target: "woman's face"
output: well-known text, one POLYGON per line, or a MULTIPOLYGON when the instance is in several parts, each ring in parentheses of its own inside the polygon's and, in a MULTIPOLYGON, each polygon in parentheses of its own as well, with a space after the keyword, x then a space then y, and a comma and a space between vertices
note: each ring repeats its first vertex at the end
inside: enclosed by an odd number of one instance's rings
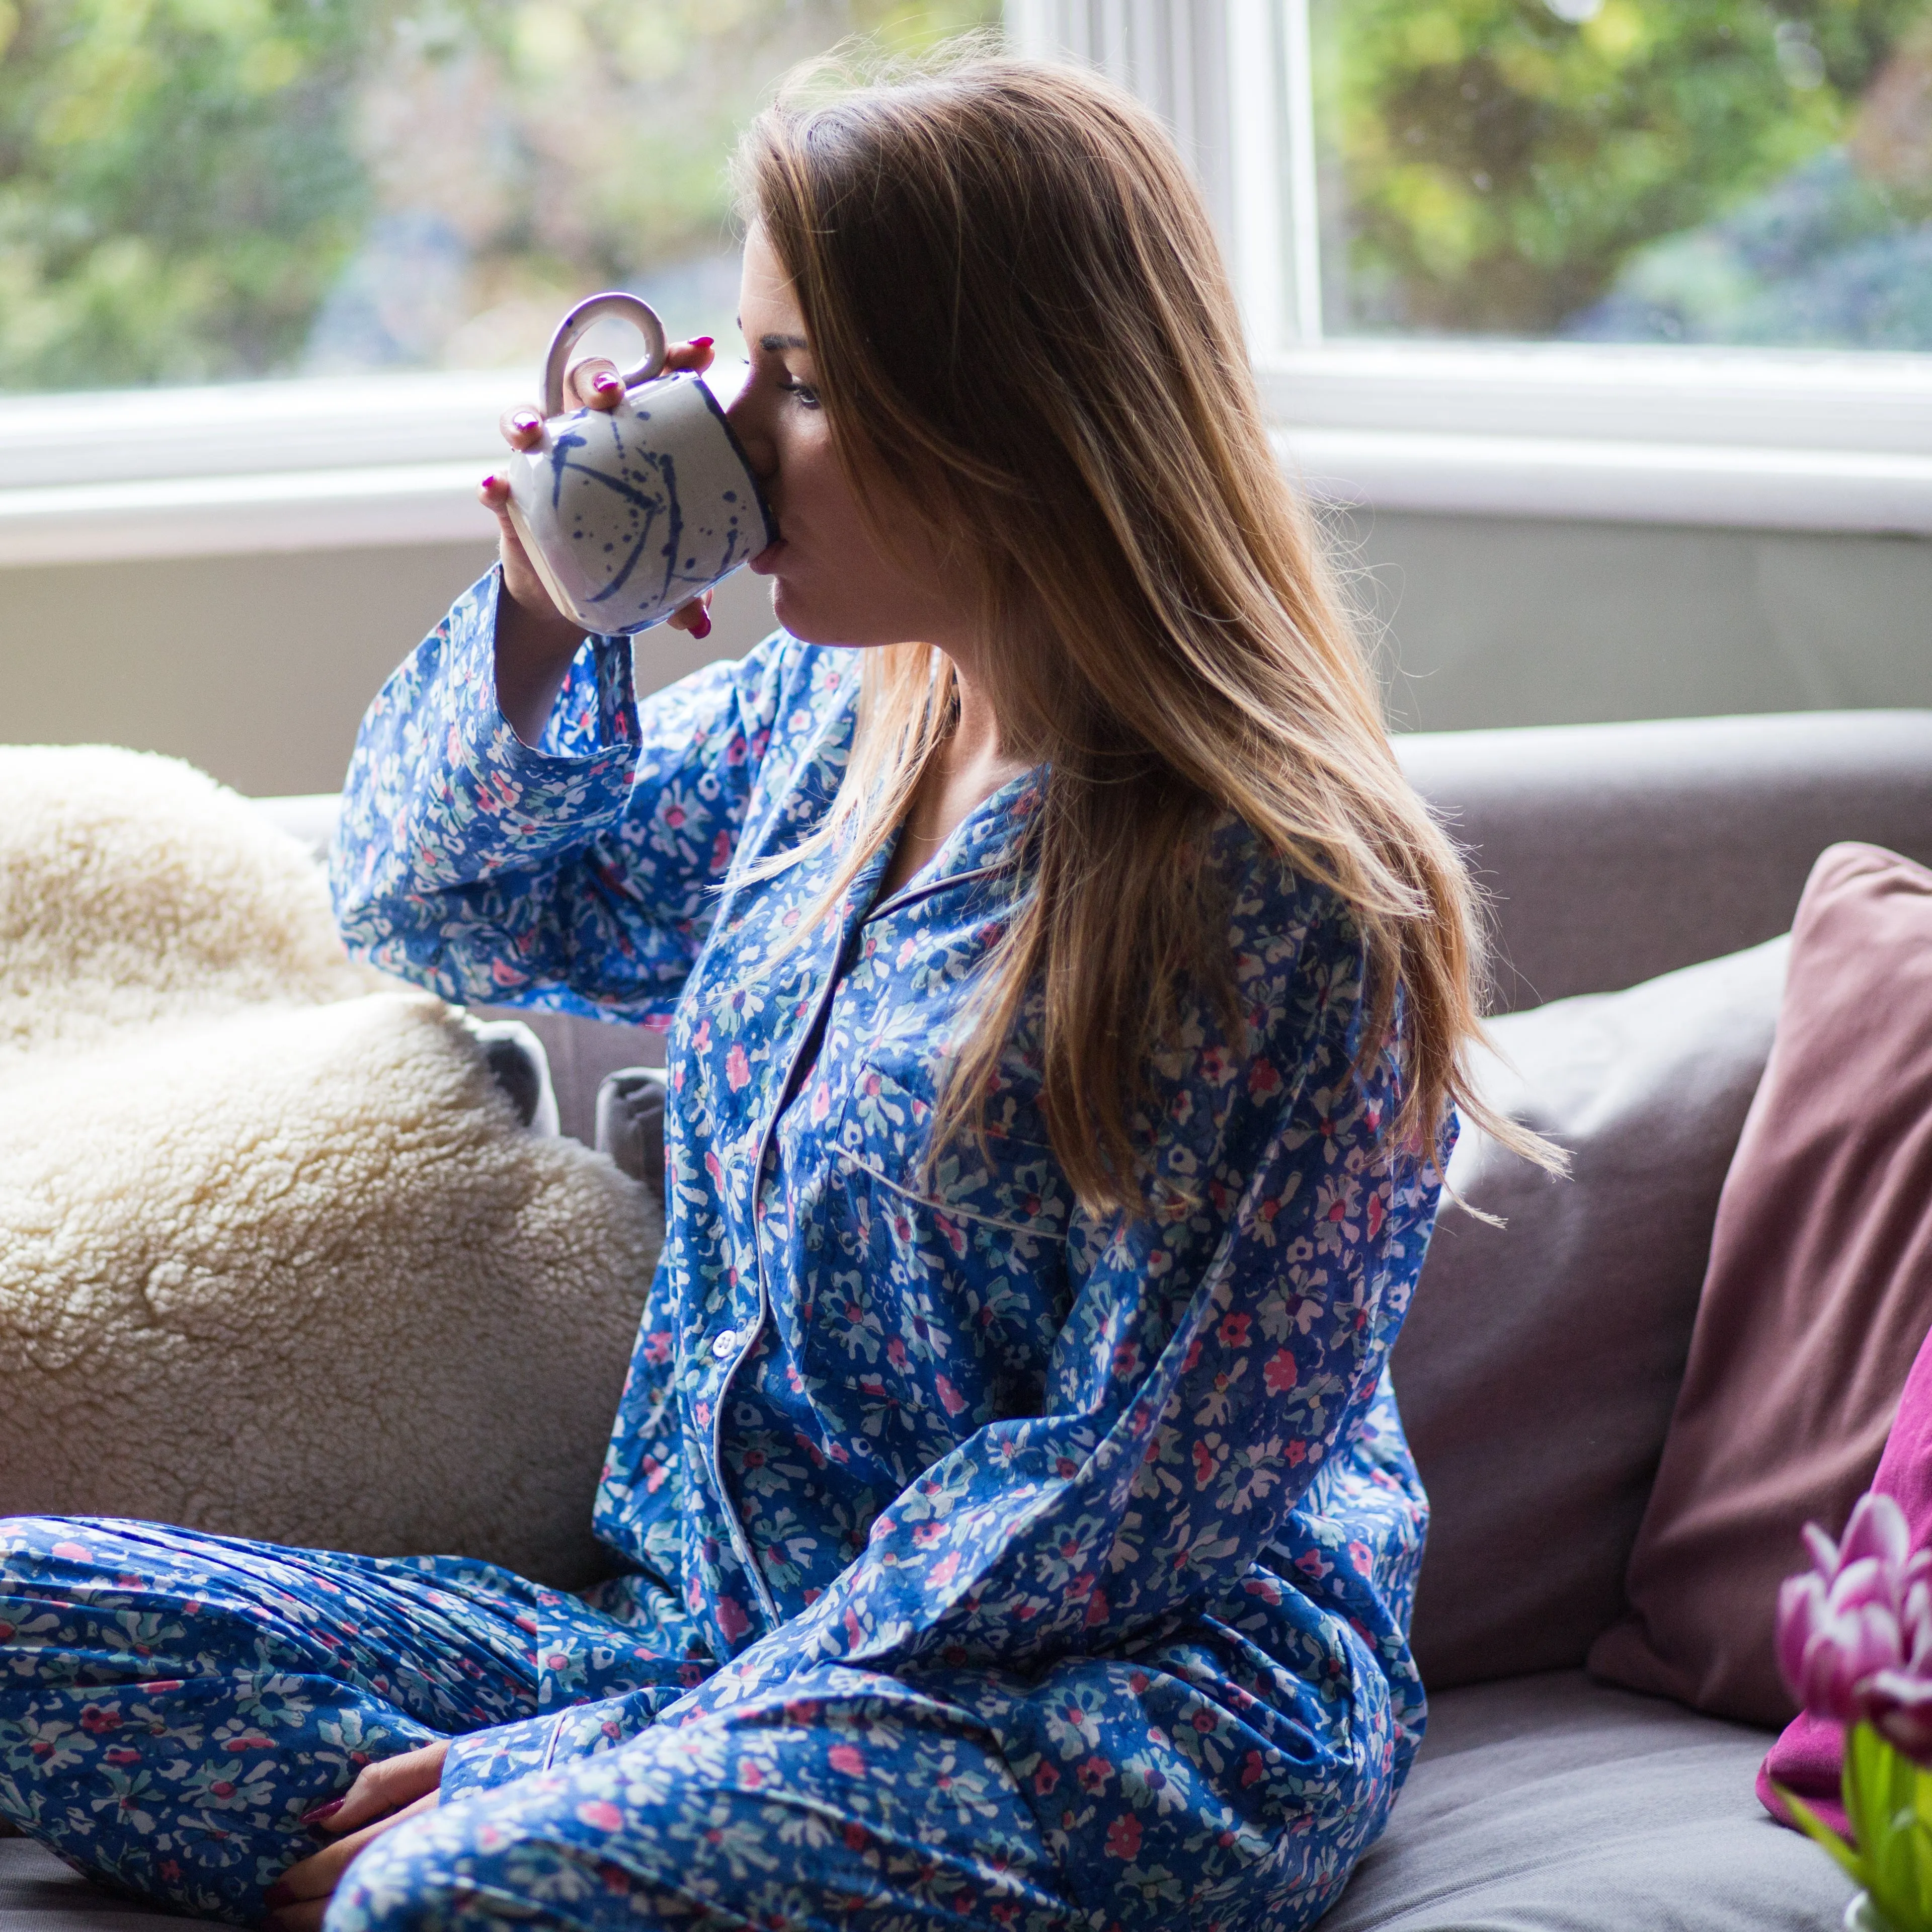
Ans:
MULTIPOLYGON (((751 568, 772 579, 774 615, 787 631, 809 643, 856 646, 922 641, 946 646, 958 640, 965 604, 962 596, 948 591, 937 568, 914 570, 880 552, 865 526, 855 496, 839 465, 815 386, 815 362, 790 280, 758 226, 748 235, 741 285, 740 321, 750 358, 752 376, 728 413, 775 514, 782 538, 751 561, 751 568)), ((893 514, 891 486, 880 484, 875 502, 889 522, 893 514)))

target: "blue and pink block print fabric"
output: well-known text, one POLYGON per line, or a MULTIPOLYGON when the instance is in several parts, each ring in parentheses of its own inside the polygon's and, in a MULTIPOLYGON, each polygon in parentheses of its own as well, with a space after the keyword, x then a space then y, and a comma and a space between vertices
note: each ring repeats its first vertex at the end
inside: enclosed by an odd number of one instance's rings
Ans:
POLYGON ((439 1812, 398 1829, 356 1862, 331 1932, 385 1922, 728 1920, 730 1924, 1299 1928, 1319 1916, 1382 1827, 1419 1740, 1425 1705, 1406 1638, 1426 1516, 1385 1369, 1420 1268, 1438 1196, 1435 1163, 1392 1140, 1400 1078, 1386 1052, 1362 1060, 1363 948, 1344 908, 1228 820, 1205 855, 1240 992, 1239 1026, 1204 1003, 1155 1066, 1141 1116, 1149 1212, 1102 1217, 1081 1209, 1053 1157, 1041 1112, 1039 1000, 1008 1040, 985 1142, 929 1156, 933 1106, 988 957, 1031 884, 1030 829, 1051 774, 1028 772, 980 804, 927 866, 888 896, 883 849, 826 904, 842 847, 824 827, 852 741, 858 654, 774 639, 638 704, 626 641, 588 643, 538 747, 518 740, 494 696, 494 576, 465 596, 371 706, 352 763, 334 864, 338 917, 356 950, 448 996, 598 1012, 668 1027, 668 1232, 596 1504, 596 1527, 626 1574, 581 1600, 447 1558, 387 1564, 70 1525, 65 1540, 144 1536, 146 1556, 56 1559, 38 1528, 8 1561, 8 1592, 36 1610, 0 1650, 0 1802, 70 1857, 198 1910, 245 1920, 260 1884, 302 1850, 288 1820, 347 1780, 319 1729, 284 1741, 241 1879, 180 1832, 201 1759, 184 1747, 142 1750, 143 1811, 182 1876, 140 1860, 102 1754, 70 1744, 57 1770, 29 1762, 41 1702, 81 1657, 122 1654, 93 1632, 124 1562, 132 1616, 183 1623, 158 1673, 183 1688, 145 1696, 160 1738, 199 1698, 226 1724, 257 1680, 256 1570, 266 1642, 344 1660, 328 1706, 399 1749, 424 1730, 454 1736, 439 1812), (352 1655, 323 1641, 344 1565, 385 1604, 352 1655), (232 1602, 214 1618, 194 1574, 217 1552, 232 1602))

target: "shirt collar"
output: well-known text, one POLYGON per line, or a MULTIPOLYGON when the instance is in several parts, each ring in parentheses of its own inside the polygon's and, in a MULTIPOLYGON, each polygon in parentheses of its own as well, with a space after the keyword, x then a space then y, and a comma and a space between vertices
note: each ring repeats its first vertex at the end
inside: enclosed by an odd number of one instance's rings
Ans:
MULTIPOLYGON (((1001 785, 968 812, 928 864, 867 915, 872 917, 964 876, 1021 866, 1035 815, 1044 802, 1047 767, 1032 767, 1001 785)), ((869 860, 855 886, 878 879, 888 864, 898 834, 869 860)))

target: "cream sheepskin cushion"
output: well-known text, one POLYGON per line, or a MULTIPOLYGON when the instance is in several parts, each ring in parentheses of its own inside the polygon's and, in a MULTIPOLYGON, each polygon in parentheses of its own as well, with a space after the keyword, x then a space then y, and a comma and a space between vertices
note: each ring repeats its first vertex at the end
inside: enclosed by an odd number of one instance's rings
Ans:
POLYGON ((585 1581, 598 1567, 588 1522, 603 1450, 661 1232, 653 1202, 601 1154, 523 1128, 457 1011, 350 964, 336 936, 322 879, 304 851, 244 800, 179 762, 104 748, 0 748, 0 1513, 113 1514, 292 1544, 382 1553, 434 1552, 481 1556, 560 1585, 585 1581))

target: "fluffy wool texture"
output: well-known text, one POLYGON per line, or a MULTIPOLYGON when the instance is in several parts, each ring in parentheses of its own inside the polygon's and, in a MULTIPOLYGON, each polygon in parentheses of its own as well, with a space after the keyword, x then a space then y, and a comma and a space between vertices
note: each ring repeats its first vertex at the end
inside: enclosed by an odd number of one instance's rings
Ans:
POLYGON ((654 1202, 601 1154, 524 1130, 456 1012, 429 995, 398 990, 345 958, 320 876, 304 850, 242 800, 182 763, 110 748, 0 748, 0 1511, 132 1516, 308 1546, 478 1556, 566 1586, 598 1570, 588 1521, 604 1448, 662 1231, 654 1202))

